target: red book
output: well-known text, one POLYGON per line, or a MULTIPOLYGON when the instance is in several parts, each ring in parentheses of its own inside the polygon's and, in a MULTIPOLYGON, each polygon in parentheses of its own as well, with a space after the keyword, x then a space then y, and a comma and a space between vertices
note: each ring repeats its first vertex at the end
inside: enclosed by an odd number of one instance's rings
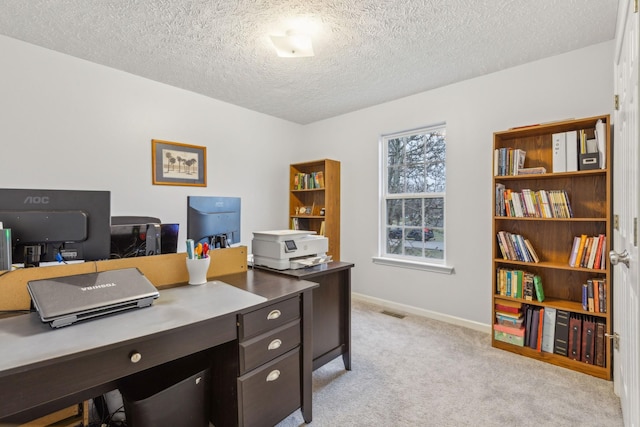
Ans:
POLYGON ((496 310, 509 313, 513 313, 517 314, 520 313, 520 307, 507 306, 500 303, 496 303, 495 306, 496 310))
POLYGON ((595 269, 602 269, 604 268, 600 264, 602 260, 602 254, 605 237, 605 235, 604 234, 600 234, 598 238, 598 242, 597 251, 594 262, 593 267, 595 269))
POLYGON ((540 308, 540 312, 539 317, 540 320, 538 324, 538 331, 536 349, 539 353, 541 350, 541 346, 543 330, 543 328, 544 308, 540 308))

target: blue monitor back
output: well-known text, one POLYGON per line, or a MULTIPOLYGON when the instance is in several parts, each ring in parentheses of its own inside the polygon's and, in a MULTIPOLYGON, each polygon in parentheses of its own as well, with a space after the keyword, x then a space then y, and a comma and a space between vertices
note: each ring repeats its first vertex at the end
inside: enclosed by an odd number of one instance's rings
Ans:
POLYGON ((239 243, 241 238, 241 199, 237 197, 188 196, 187 231, 187 238, 193 239, 195 243, 208 243, 213 247, 228 246, 239 243), (220 241, 225 241, 226 245, 221 245, 220 241))

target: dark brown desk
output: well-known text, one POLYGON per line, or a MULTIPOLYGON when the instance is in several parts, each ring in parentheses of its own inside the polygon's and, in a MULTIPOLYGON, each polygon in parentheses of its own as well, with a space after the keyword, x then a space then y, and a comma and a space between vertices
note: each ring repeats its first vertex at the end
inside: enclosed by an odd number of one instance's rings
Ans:
POLYGON ((301 342, 300 349, 300 405, 305 421, 310 422, 312 417, 311 394, 311 377, 312 355, 304 349, 311 348, 312 336, 312 290, 317 284, 257 271, 251 271, 220 277, 223 283, 213 282, 200 286, 185 286, 163 290, 159 299, 151 307, 93 320, 56 330, 41 322, 35 313, 0 320, 0 423, 21 423, 118 388, 118 380, 141 371, 238 340, 238 318, 245 314, 296 296, 300 299, 301 342), (138 362, 131 356, 136 353, 142 356, 138 362))
POLYGON ((351 269, 355 264, 344 262, 332 262, 308 268, 280 271, 257 266, 253 268, 263 270, 289 277, 315 282, 320 285, 313 290, 313 366, 314 370, 341 355, 346 370, 351 370, 351 269))

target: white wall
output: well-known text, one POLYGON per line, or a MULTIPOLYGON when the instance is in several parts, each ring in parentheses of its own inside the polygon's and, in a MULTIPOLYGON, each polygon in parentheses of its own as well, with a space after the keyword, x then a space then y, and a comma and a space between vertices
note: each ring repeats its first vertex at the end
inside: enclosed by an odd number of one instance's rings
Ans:
POLYGON ((528 64, 308 125, 305 131, 306 151, 309 158, 330 157, 342 161, 341 258, 356 263, 353 272, 353 291, 392 302, 485 324, 490 324, 491 295, 492 195, 492 154, 493 132, 527 124, 612 113, 613 83, 613 41, 528 64), (456 272, 451 275, 373 264, 371 258, 377 254, 378 200, 378 159, 379 135, 436 123, 447 122, 447 177, 446 228, 447 264, 454 266, 456 272))
POLYGON ((146 79, 9 38, 0 36, 0 51, 4 60, 0 82, 0 186, 7 188, 34 188, 111 190, 112 215, 142 215, 159 217, 165 222, 181 223, 181 243, 186 237, 186 195, 238 196, 242 198, 242 242, 250 247, 251 231, 287 227, 288 197, 286 190, 289 163, 307 159, 295 151, 303 127, 299 125, 146 79), (208 187, 152 186, 151 139, 160 139, 207 147, 208 187))
POLYGON ((613 42, 604 43, 305 126, 301 126, 172 87, 0 36, 0 47, 4 64, 0 81, 0 186, 7 187, 97 189, 112 190, 112 215, 148 215, 161 217, 165 222, 179 222, 186 229, 186 195, 218 195, 243 197, 243 243, 250 246, 251 231, 287 227, 288 197, 288 163, 331 157, 342 162, 342 259, 353 263, 353 291, 435 313, 490 325, 491 263, 492 132, 526 124, 611 113, 613 86, 613 42), (440 122, 447 121, 447 263, 455 267, 455 274, 449 275, 372 264, 371 258, 377 254, 378 172, 378 135, 440 122), (151 185, 151 138, 208 146, 208 188, 200 188, 151 185))

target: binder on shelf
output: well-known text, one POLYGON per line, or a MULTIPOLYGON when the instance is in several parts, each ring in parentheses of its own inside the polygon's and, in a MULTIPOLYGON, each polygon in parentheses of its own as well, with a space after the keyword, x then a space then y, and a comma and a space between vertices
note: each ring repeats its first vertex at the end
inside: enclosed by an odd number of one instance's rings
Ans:
POLYGON ((542 339, 541 350, 548 353, 553 353, 555 340, 556 309, 551 307, 546 307, 544 311, 543 322, 542 339))
POLYGON ((606 350, 605 339, 605 323, 601 320, 597 320, 595 324, 595 334, 594 363, 596 366, 603 367, 605 366, 605 354, 606 350))
POLYGON ((565 133, 566 141, 566 171, 569 172, 574 171, 578 171, 578 136, 577 131, 569 131, 565 133))
POLYGON ((555 336, 554 345, 554 353, 564 356, 568 356, 568 348, 569 320, 569 312, 564 310, 557 309, 556 314, 555 336))
POLYGON ((585 316, 582 326, 582 350, 581 361, 593 365, 594 363, 595 335, 595 324, 593 318, 590 316, 585 316))
POLYGON ((571 314, 569 317, 569 333, 568 342, 569 346, 568 357, 571 359, 581 361, 581 353, 582 347, 581 343, 582 337, 582 320, 579 316, 575 314, 571 314))
POLYGON ((559 172, 566 172, 566 135, 563 131, 562 133, 556 133, 552 135, 553 149, 552 165, 552 169, 554 173, 559 172))
POLYGON ((606 166, 606 157, 605 153, 606 145, 606 139, 605 124, 600 118, 596 123, 595 130, 596 143, 599 156, 599 160, 600 168, 604 169, 606 166))

